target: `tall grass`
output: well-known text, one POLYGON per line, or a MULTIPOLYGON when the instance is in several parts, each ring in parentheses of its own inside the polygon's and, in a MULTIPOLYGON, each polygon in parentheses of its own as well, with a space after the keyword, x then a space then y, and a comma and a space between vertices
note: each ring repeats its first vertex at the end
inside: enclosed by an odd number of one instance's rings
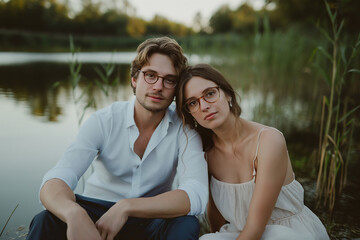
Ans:
MULTIPOLYGON (((102 64, 100 67, 95 65, 93 68, 97 75, 93 82, 87 79, 81 74, 82 67, 82 63, 78 61, 77 55, 80 50, 76 48, 72 37, 70 35, 70 45, 71 59, 69 63, 69 68, 70 74, 69 78, 71 86, 73 102, 76 108, 76 113, 78 120, 78 125, 80 126, 88 109, 91 108, 97 109, 98 104, 97 101, 98 100, 94 95, 94 87, 98 87, 104 98, 108 101, 116 99, 117 93, 119 89, 120 80, 119 75, 115 74, 116 65, 110 60, 108 64, 102 64), (83 81, 85 85, 85 88, 80 88, 80 85, 83 81)), ((56 85, 60 84, 58 81, 56 85)))
POLYGON ((321 68, 322 75, 330 89, 330 93, 322 98, 322 107, 319 146, 318 152, 319 166, 316 189, 318 206, 323 205, 332 213, 335 205, 336 197, 337 193, 341 193, 347 181, 347 169, 349 158, 346 157, 351 149, 350 144, 354 127, 354 123, 355 119, 350 117, 353 112, 357 110, 360 106, 356 106, 349 110, 345 98, 343 88, 347 83, 352 73, 360 73, 360 70, 351 67, 359 53, 360 47, 360 35, 349 53, 347 48, 341 41, 341 32, 344 22, 338 23, 338 19, 337 12, 333 13, 327 3, 325 3, 331 24, 331 31, 330 35, 325 29, 320 29, 326 38, 331 44, 331 48, 328 50, 322 46, 317 47, 315 53, 320 52, 331 64, 331 68, 329 72, 326 68, 321 68))
POLYGON ((14 208, 12 212, 8 218, 5 224, 0 233, 0 237, 1 237, 7 225, 15 211, 19 205, 18 203, 15 208, 14 208))

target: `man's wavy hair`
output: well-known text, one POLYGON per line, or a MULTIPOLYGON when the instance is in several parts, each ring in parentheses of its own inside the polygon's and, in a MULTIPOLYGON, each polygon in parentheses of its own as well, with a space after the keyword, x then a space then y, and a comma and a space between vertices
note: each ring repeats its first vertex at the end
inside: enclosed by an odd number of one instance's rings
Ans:
POLYGON ((234 90, 230 84, 220 72, 211 66, 207 64, 198 64, 193 66, 189 66, 181 75, 176 91, 176 110, 178 114, 182 120, 184 125, 188 124, 187 125, 191 128, 196 130, 200 135, 202 139, 203 145, 203 150, 206 151, 210 150, 213 146, 212 135, 213 137, 213 131, 209 129, 203 127, 199 125, 196 128, 194 119, 190 113, 185 109, 185 87, 189 80, 194 77, 199 77, 213 82, 223 90, 227 96, 231 97, 231 105, 230 109, 231 113, 238 117, 241 115, 241 108, 237 101, 237 94, 234 90))
MULTIPOLYGON (((161 37, 157 38, 151 38, 146 40, 138 46, 137 51, 137 55, 131 64, 130 74, 132 78, 137 78, 139 74, 139 70, 145 65, 149 63, 149 59, 154 53, 158 53, 163 54, 167 56, 171 59, 173 64, 176 71, 177 76, 179 76, 183 70, 187 67, 188 62, 186 57, 184 56, 183 51, 181 47, 176 40, 172 39, 168 37, 161 37)), ((135 88, 131 85, 131 86, 135 95, 135 88)))

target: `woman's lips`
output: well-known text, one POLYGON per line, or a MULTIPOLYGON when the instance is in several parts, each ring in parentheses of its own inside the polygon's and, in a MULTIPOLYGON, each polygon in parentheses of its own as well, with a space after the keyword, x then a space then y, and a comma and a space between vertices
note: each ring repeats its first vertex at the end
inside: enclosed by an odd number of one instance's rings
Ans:
POLYGON ((215 112, 213 113, 211 113, 205 116, 204 120, 209 120, 213 119, 215 114, 217 113, 215 112))

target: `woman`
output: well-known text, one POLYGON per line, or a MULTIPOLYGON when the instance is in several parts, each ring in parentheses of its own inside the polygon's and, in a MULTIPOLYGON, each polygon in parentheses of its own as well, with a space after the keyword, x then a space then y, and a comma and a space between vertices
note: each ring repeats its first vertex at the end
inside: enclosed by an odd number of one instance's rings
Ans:
POLYGON ((187 69, 182 75, 178 86, 177 105, 177 112, 182 118, 184 123, 197 130, 201 135, 208 165, 210 180, 210 197, 207 212, 212 233, 203 235, 200 239, 204 240, 213 239, 220 240, 281 239, 289 240, 294 239, 329 239, 326 230, 316 215, 303 204, 303 187, 295 180, 284 137, 278 130, 240 118, 241 109, 237 102, 234 90, 221 73, 210 66, 205 64, 198 64, 187 69))

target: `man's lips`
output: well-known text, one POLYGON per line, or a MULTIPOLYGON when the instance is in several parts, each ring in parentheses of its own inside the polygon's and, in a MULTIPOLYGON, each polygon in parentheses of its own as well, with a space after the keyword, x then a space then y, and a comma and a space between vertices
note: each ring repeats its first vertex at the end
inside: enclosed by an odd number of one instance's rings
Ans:
POLYGON ((216 113, 217 112, 212 112, 214 113, 211 113, 205 116, 204 120, 208 120, 213 118, 213 117, 216 113))
POLYGON ((147 96, 153 99, 159 100, 163 100, 165 98, 161 95, 158 95, 154 94, 156 95, 152 94, 148 94, 147 96))

